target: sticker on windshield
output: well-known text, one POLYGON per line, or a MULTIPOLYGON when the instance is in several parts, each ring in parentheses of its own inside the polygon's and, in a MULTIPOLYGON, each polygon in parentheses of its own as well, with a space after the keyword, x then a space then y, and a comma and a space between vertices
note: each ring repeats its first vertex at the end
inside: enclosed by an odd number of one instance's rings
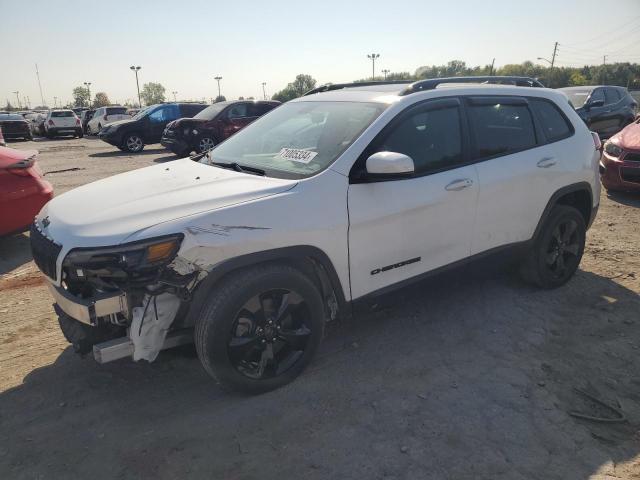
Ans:
POLYGON ((291 161, 307 164, 317 155, 317 152, 310 151, 306 150, 289 148, 282 148, 275 158, 278 158, 291 161))

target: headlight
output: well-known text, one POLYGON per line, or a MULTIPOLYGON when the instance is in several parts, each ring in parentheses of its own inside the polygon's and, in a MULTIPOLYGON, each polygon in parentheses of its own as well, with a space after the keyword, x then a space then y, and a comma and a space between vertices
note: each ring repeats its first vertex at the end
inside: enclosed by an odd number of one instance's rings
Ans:
POLYGON ((183 238, 183 234, 176 234, 113 247, 95 248, 83 248, 73 249, 66 257, 64 261, 66 265, 79 268, 97 269, 117 266, 125 270, 140 269, 165 265, 172 261, 176 254, 183 238))
POLYGON ((622 148, 615 144, 609 141, 605 143, 605 145, 604 149, 606 153, 613 157, 618 157, 622 154, 623 150, 622 148))

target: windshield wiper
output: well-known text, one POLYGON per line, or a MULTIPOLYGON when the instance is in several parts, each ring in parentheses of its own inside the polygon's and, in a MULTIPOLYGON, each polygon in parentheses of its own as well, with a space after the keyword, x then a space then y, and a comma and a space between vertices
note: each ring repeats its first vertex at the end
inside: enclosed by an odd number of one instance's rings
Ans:
POLYGON ((265 176, 266 172, 261 169, 253 167, 241 165, 236 162, 221 162, 211 161, 210 164, 213 165, 234 170, 238 172, 254 174, 255 175, 265 176))

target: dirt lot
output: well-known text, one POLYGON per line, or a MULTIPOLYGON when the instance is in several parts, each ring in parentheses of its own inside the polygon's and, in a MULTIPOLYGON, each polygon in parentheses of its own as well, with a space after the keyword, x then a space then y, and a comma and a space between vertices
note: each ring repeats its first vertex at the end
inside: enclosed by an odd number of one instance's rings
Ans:
MULTIPOLYGON (((490 262, 456 271, 418 285, 385 301, 382 307, 331 327, 316 361, 295 383, 260 397, 244 397, 223 392, 205 375, 191 347, 164 352, 154 364, 120 361, 103 366, 75 355, 60 334, 43 281, 30 258, 26 234, 0 239, 0 478, 141 478, 426 479, 640 479, 640 196, 603 196, 600 213, 588 236, 588 247, 579 272, 567 286, 554 291, 538 291, 522 284, 512 272, 490 262), (570 417, 568 411, 578 410, 595 415, 608 413, 574 391, 580 387, 615 405, 618 401, 629 422, 599 423, 570 417)), ((59 194, 75 186, 113 174, 175 158, 164 150, 151 148, 137 156, 126 155, 95 139, 13 143, 17 149, 39 148, 41 166, 59 194)))

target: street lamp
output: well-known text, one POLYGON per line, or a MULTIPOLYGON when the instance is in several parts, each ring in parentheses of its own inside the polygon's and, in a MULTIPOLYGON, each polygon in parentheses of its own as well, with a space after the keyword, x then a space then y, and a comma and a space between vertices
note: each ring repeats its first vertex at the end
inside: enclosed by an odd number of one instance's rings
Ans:
POLYGON ((13 92, 16 96, 18 104, 18 108, 20 109, 22 108, 21 105, 19 97, 19 91, 14 91, 16 92, 13 92))
POLYGON ((176 94, 179 92, 176 91, 172 91, 172 93, 174 97, 174 102, 177 102, 176 98, 176 94))
POLYGON ((387 78, 387 74, 390 73, 390 70, 386 69, 383 69, 382 72, 384 75, 384 80, 386 81, 387 78))
POLYGON ((266 100, 266 89, 265 91, 266 82, 262 82, 263 95, 263 99, 266 100))
POLYGON ((91 101, 90 88, 91 82, 84 82, 85 87, 86 86, 88 93, 88 106, 90 109, 91 105, 91 101))
POLYGON ((375 60, 380 57, 380 55, 376 53, 371 53, 373 54, 367 54, 367 59, 368 57, 371 61, 372 59, 372 80, 375 80, 375 60))
POLYGON ((139 66, 130 66, 130 69, 134 71, 136 78, 137 89, 138 95, 139 104, 139 108, 141 108, 141 101, 138 77, 138 71, 142 68, 139 66))
POLYGON ((543 60, 550 64, 552 66, 553 66, 553 62, 552 61, 547 59, 543 57, 537 57, 537 60, 543 60))
POLYGON ((220 82, 220 80, 223 78, 219 75, 213 78, 217 81, 218 87, 218 98, 221 97, 220 82))

